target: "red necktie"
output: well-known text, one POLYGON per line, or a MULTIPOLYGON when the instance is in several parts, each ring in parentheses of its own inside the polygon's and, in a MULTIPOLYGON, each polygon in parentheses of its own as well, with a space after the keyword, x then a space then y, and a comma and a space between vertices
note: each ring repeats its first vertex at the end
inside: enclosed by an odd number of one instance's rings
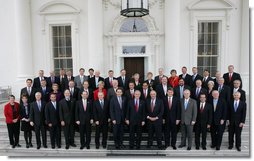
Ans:
POLYGON ((153 98, 151 105, 151 110, 153 113, 154 109, 154 105, 155 107, 154 103, 154 99, 153 98))
POLYGON ((200 111, 202 113, 204 109, 204 106, 202 102, 201 105, 202 103, 200 111))
POLYGON ((146 99, 147 96, 146 93, 146 90, 144 90, 143 93, 146 99))
POLYGON ((168 106, 170 111, 172 106, 171 97, 169 97, 168 102, 168 106))
POLYGON ((232 73, 230 73, 229 76, 229 81, 233 80, 232 79, 232 73))
POLYGON ((110 77, 110 85, 112 88, 112 79, 110 77))
POLYGON ((162 77, 161 76, 159 78, 161 84, 162 80, 162 77))
POLYGON ((136 100, 135 105, 135 109, 137 113, 138 111, 138 100, 136 100))

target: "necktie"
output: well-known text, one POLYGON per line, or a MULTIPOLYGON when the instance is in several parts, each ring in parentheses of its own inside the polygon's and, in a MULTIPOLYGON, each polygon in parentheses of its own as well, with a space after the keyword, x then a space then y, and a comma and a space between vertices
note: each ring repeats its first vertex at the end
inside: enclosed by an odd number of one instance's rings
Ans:
POLYGON ((28 114, 28 107, 29 106, 25 105, 25 110, 27 116, 28 114))
POLYGON ((162 81, 162 76, 160 76, 159 78, 160 84, 162 81))
POLYGON ((214 103, 214 113, 216 111, 217 101, 214 101, 213 105, 214 103))
POLYGON ((123 77, 122 76, 123 86, 125 86, 125 78, 123 77))
POLYGON ((145 88, 143 91, 143 92, 145 99, 147 97, 145 88))
POLYGON ((196 97, 198 97, 199 93, 199 86, 196 90, 196 97))
POLYGON ((135 100, 135 109, 137 113, 138 111, 138 100, 135 100))
POLYGON ((71 88, 71 95, 73 95, 73 88, 71 88))
POLYGON ((56 110, 56 102, 53 102, 53 105, 56 110))
POLYGON ((118 101, 121 109, 122 109, 122 101, 121 97, 118 97, 118 101))
POLYGON ((168 103, 169 110, 171 110, 172 104, 172 98, 170 97, 169 96, 168 103))
POLYGON ((182 100, 183 96, 183 86, 180 86, 180 97, 182 100))
POLYGON ((112 78, 110 78, 110 85, 112 88, 112 78))
POLYGON ((31 93, 31 88, 30 90, 31 87, 28 87, 28 93, 29 97, 31 93))
POLYGON ((51 77, 51 82, 54 83, 54 77, 51 77))
POLYGON ((43 94, 45 94, 46 90, 44 86, 43 89, 43 94))
POLYGON ((186 99, 184 104, 185 110, 187 109, 188 101, 186 99))
POLYGON ((237 105, 237 101, 235 101, 234 107, 235 113, 237 110, 238 106, 237 105))
POLYGON ((196 80, 195 79, 195 75, 192 76, 192 81, 196 80))
POLYGON ((204 104, 202 102, 201 105, 200 112, 202 113, 204 109, 204 104))
POLYGON ((232 73, 229 73, 229 81, 233 80, 232 79, 232 73))
POLYGON ((151 110, 153 113, 155 105, 154 103, 154 99, 152 99, 151 106, 151 110))
POLYGON ((104 105, 103 101, 101 99, 100 104, 102 109, 103 109, 104 105))
POLYGON ((83 102, 84 111, 86 111, 87 105, 85 99, 83 102))
POLYGON ((219 87, 219 93, 220 93, 222 89, 221 84, 219 87))
POLYGON ((41 110, 41 102, 37 102, 37 103, 39 110, 40 112, 41 110))

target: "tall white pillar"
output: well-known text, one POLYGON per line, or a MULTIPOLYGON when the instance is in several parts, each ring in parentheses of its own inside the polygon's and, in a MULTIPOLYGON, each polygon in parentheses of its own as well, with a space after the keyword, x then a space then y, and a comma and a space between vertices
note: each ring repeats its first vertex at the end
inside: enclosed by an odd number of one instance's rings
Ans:
POLYGON ((170 71, 170 69, 174 69, 179 70, 179 61, 180 55, 179 57, 180 51, 180 0, 165 0, 164 16, 165 28, 165 57, 164 61, 165 65, 164 64, 166 74, 169 75, 170 71))
POLYGON ((101 0, 88 0, 88 24, 88 51, 90 56, 89 61, 89 66, 94 68, 96 71, 97 69, 100 70, 102 74, 103 73, 105 72, 104 69, 104 64, 103 43, 103 1, 101 0))
POLYGON ((243 89, 247 92, 245 93, 249 94, 249 84, 250 82, 249 77, 250 79, 249 70, 249 2, 248 0, 244 1, 246 0, 242 1, 241 0, 242 6, 242 12, 241 21, 242 19, 241 26, 241 46, 240 63, 240 70, 239 72, 241 73, 243 84, 243 89))

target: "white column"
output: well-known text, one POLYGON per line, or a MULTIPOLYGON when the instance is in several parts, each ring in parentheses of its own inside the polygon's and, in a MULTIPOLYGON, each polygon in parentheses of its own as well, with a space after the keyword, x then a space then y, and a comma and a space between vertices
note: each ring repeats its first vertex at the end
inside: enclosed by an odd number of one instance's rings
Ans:
POLYGON ((242 15, 241 20, 242 18, 241 27, 241 46, 240 63, 240 71, 239 71, 242 77, 243 85, 243 89, 247 92, 245 93, 249 94, 249 2, 247 1, 241 1, 242 5, 242 15))
POLYGON ((89 66, 92 67, 96 70, 100 70, 102 74, 104 71, 105 73, 104 64, 103 43, 103 1, 101 0, 88 0, 88 26, 88 53, 90 58, 89 59, 89 66))
POLYGON ((30 6, 30 0, 15 0, 15 19, 16 45, 16 50, 17 70, 17 80, 23 80, 28 78, 29 77, 33 76, 33 67, 32 50, 31 31, 31 27, 30 6))
POLYGON ((165 70, 165 74, 167 74, 168 75, 170 71, 168 70, 173 69, 179 70, 179 62, 180 56, 179 58, 180 50, 180 24, 180 0, 165 0, 164 16, 165 28, 165 58, 164 60, 165 64, 164 66, 165 70))

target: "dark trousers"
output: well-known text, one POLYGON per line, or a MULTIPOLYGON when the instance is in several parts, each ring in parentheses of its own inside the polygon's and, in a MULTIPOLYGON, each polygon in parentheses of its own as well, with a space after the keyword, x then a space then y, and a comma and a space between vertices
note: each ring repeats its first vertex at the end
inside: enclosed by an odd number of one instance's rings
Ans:
POLYGON ((161 123, 158 121, 153 121, 155 122, 149 121, 148 122, 148 146, 151 146, 153 144, 153 140, 154 132, 155 132, 157 142, 157 146, 160 148, 162 145, 162 140, 161 142, 162 136, 162 123, 161 123))
POLYGON ((65 124, 64 129, 64 133, 66 146, 68 146, 74 144, 74 124, 65 124))
POLYGON ((123 143, 123 123, 119 123, 121 124, 117 124, 113 125, 113 131, 115 146, 117 147, 121 146, 123 143))
POLYGON ((220 148, 222 140, 223 134, 225 127, 224 125, 214 125, 214 123, 211 127, 211 134, 212 142, 212 146, 217 146, 215 147, 220 148))
POLYGON ((32 131, 30 130, 26 130, 28 131, 24 131, 24 136, 26 144, 31 144, 32 142, 32 131))
POLYGON ((237 148, 240 148, 241 146, 241 137, 242 127, 239 127, 239 123, 238 125, 233 124, 232 126, 230 123, 229 128, 229 146, 232 146, 233 148, 234 140, 234 136, 235 134, 235 139, 236 143, 235 144, 237 148))
POLYGON ((192 139, 193 125, 191 125, 181 124, 181 145, 185 146, 186 144, 186 136, 188 139, 188 147, 192 147, 192 139))
POLYGON ((175 146, 176 145, 177 133, 177 129, 176 122, 174 122, 166 121, 165 124, 164 135, 165 141, 165 145, 168 146, 170 145, 170 138, 171 140, 171 146, 175 146))
POLYGON ((141 123, 137 124, 130 124, 130 134, 129 143, 130 147, 133 147, 134 145, 134 141, 136 141, 136 146, 139 147, 140 147, 142 135, 142 128, 141 123), (136 138, 135 136, 136 133, 136 138))
POLYGON ((16 123, 7 124, 8 133, 10 144, 10 145, 14 145, 16 146, 19 142, 19 136, 20 126, 20 122, 16 122, 16 123))
POLYGON ((42 140, 43 146, 46 146, 47 145, 46 136, 46 130, 44 125, 41 125, 37 126, 39 125, 34 125, 35 132, 36 138, 36 142, 37 146, 41 146, 41 141, 40 136, 42 136, 42 140))
POLYGON ((108 129, 108 123, 106 120, 104 123, 102 122, 101 121, 99 125, 96 125, 96 129, 95 140, 96 146, 99 146, 100 144, 100 135, 102 132, 102 145, 105 146, 107 145, 108 129))
POLYGON ((201 125, 200 123, 196 123, 195 126, 195 143, 196 147, 200 147, 200 134, 202 134, 202 141, 201 143, 202 147, 206 147, 207 141, 206 143, 207 133, 207 124, 203 124, 201 125))
POLYGON ((79 130, 80 132, 80 142, 81 146, 90 146, 91 138, 91 126, 90 122, 88 122, 84 124, 80 124, 79 130))
POLYGON ((55 147, 55 143, 59 148, 61 144, 59 143, 61 142, 60 137, 61 137, 60 134, 61 130, 60 132, 60 125, 52 125, 52 127, 49 127, 50 134, 51 146, 54 147, 55 147))

